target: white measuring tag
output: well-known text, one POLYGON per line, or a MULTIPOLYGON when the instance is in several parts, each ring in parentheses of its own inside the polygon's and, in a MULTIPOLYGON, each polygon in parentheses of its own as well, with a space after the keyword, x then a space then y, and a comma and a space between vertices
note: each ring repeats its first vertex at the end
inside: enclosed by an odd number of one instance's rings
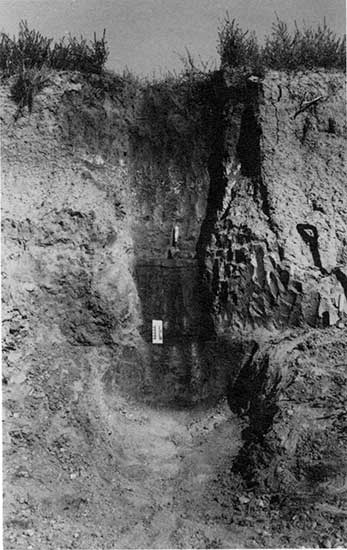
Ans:
POLYGON ((152 320, 152 343, 155 344, 163 344, 163 321, 161 320, 152 320))

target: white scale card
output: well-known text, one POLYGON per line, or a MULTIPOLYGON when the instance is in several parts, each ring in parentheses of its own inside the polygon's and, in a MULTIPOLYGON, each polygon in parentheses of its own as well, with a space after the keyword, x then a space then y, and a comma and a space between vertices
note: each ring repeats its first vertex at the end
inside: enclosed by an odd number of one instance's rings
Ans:
POLYGON ((155 344, 163 344, 163 321, 161 320, 152 320, 152 343, 155 344))

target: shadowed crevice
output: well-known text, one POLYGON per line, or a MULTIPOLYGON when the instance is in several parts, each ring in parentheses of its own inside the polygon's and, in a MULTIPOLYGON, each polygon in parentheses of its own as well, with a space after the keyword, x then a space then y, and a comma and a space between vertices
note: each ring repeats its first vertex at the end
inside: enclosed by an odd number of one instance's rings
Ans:
POLYGON ((318 242, 318 232, 315 226, 308 224, 297 224, 297 230, 300 235, 305 243, 309 246, 312 255, 313 261, 315 266, 319 268, 324 275, 326 272, 322 265, 319 251, 318 242))

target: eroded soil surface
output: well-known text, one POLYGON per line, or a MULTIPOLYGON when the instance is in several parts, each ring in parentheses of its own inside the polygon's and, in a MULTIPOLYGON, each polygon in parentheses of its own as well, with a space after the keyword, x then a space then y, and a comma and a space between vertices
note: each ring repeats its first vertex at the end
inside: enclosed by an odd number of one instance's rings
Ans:
MULTIPOLYGON (((215 520, 221 510, 215 493, 210 487, 229 471, 231 462, 240 445, 240 424, 225 404, 209 410, 158 410, 129 405, 118 397, 115 409, 109 411, 108 423, 115 428, 110 435, 115 453, 106 460, 103 451, 94 448, 93 457, 84 454, 70 437, 68 427, 56 426, 57 432, 64 431, 47 450, 41 445, 38 437, 31 438, 23 421, 17 417, 11 418, 11 452, 6 464, 8 482, 6 487, 11 504, 7 510, 6 548, 146 548, 221 547, 244 546, 246 542, 243 528, 233 528, 215 520)), ((252 544, 252 530, 248 530, 248 542, 252 544)))

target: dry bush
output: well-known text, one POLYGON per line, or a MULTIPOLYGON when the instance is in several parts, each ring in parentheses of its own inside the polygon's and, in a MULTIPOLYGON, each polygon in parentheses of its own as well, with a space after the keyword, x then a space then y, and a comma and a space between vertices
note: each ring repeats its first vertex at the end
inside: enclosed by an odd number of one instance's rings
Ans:
POLYGON ((238 24, 235 19, 231 19, 229 14, 227 13, 218 30, 219 43, 217 48, 221 59, 222 67, 228 67, 234 69, 243 67, 248 68, 250 72, 261 74, 263 71, 261 56, 256 34, 254 32, 250 33, 248 30, 244 31, 238 24))
POLYGON ((323 69, 334 69, 345 70, 346 64, 346 38, 337 36, 328 26, 325 20, 323 24, 315 28, 304 25, 301 30, 295 22, 294 32, 289 31, 288 24, 278 18, 273 22, 271 35, 266 37, 264 47, 259 46, 255 33, 251 33, 247 30, 245 31, 227 14, 218 31, 219 39, 218 49, 223 67, 228 67, 233 69, 244 68, 255 74, 260 74, 267 68, 279 70, 323 69))
POLYGON ((316 29, 305 26, 301 30, 295 22, 294 34, 290 32, 286 23, 277 18, 272 27, 272 34, 266 38, 265 46, 262 51, 262 55, 265 65, 274 69, 284 69, 291 70, 320 68, 331 69, 340 69, 345 70, 346 62, 346 41, 345 36, 340 38, 329 28, 325 20, 323 25, 318 25, 316 29))
POLYGON ((18 37, 11 38, 5 33, 0 34, 0 72, 6 77, 13 75, 32 68, 41 69, 44 65, 48 68, 60 70, 72 70, 87 73, 101 73, 105 65, 108 55, 108 50, 104 32, 101 38, 97 39, 94 32, 94 40, 89 43, 84 37, 78 39, 70 36, 67 40, 63 39, 53 44, 53 40, 44 36, 38 31, 29 29, 27 21, 20 21, 18 37))

